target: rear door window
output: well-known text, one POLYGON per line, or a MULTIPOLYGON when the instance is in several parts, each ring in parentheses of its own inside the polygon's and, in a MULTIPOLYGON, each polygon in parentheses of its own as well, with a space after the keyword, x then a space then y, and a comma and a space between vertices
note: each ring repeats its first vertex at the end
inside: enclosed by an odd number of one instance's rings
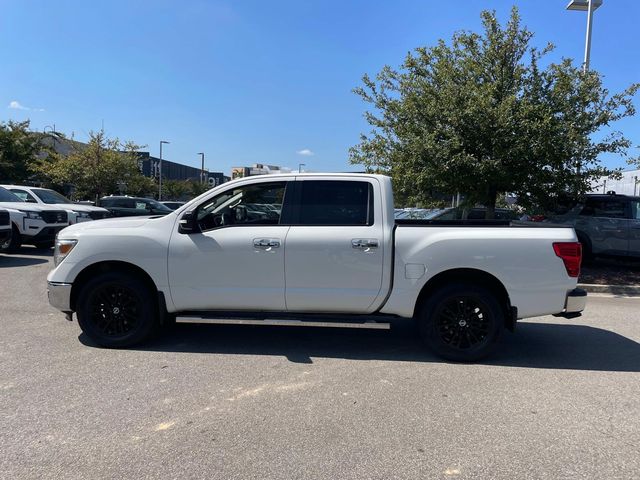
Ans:
POLYGON ((360 226, 373 225, 373 188, 369 182, 359 181, 347 181, 315 180, 311 181, 299 181, 299 213, 295 223, 299 225, 311 226, 332 225, 347 226, 360 226))
POLYGON ((594 198, 588 198, 583 208, 580 213, 581 216, 604 217, 607 218, 627 218, 626 207, 627 202, 622 199, 594 198))

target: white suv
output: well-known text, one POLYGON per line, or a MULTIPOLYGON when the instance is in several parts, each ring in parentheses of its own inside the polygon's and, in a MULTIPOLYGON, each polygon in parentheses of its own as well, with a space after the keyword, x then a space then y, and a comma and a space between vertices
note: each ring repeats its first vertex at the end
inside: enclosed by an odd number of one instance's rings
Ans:
POLYGON ((14 185, 0 185, 12 192, 22 200, 29 203, 44 205, 54 205, 65 210, 68 215, 69 224, 73 224, 81 222, 106 218, 110 216, 109 210, 103 208, 75 203, 57 192, 53 190, 44 188, 14 185))
POLYGON ((54 246, 56 234, 68 225, 68 216, 66 210, 46 205, 42 205, 24 202, 18 197, 4 188, 0 186, 0 208, 5 209, 9 212, 12 230, 11 240, 1 246, 3 251, 15 251, 24 243, 34 245, 39 248, 50 248, 54 246))

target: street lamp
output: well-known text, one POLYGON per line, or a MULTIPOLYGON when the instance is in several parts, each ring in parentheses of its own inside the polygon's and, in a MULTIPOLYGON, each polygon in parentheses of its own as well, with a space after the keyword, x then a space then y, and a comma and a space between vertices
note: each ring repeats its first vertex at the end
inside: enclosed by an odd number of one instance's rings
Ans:
POLYGON ((583 72, 585 73, 589 70, 592 25, 593 13, 596 9, 602 5, 603 0, 571 0, 565 9, 570 10, 587 11, 587 24, 585 48, 583 67, 583 72))
POLYGON ((300 163, 299 166, 299 170, 298 168, 299 173, 302 173, 302 167, 307 165, 303 163, 300 163))
POLYGON ((204 168, 205 156, 204 152, 200 152, 197 154, 201 156, 201 183, 205 184, 205 175, 204 168))
POLYGON ((158 199, 162 201, 162 148, 163 144, 169 144, 170 142, 162 140, 160 142, 160 146, 159 167, 159 192, 158 199))

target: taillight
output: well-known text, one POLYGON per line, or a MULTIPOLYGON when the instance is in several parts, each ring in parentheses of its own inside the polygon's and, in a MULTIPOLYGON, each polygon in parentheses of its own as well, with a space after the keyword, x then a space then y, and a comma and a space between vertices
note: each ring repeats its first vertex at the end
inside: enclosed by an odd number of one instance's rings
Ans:
POLYGON ((553 243, 554 253, 563 260, 567 273, 571 277, 578 277, 580 273, 580 268, 582 256, 582 245, 578 242, 557 242, 559 243, 553 243))

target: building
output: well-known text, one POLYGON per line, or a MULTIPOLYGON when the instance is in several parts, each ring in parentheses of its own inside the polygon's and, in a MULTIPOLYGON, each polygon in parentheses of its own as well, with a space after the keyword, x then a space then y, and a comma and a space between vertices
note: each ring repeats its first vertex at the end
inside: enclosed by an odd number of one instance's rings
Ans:
MULTIPOLYGON (((202 173, 200 168, 190 166, 164 159, 162 159, 162 176, 163 180, 187 180, 196 182, 200 182, 202 173)), ((149 152, 139 152, 139 168, 144 176, 158 178, 160 173, 160 158, 151 156, 149 152)), ((204 174, 206 182, 212 187, 231 180, 221 172, 212 172, 205 170, 204 174)))
POLYGON ((250 167, 232 167, 231 172, 231 178, 233 179, 246 177, 250 176, 272 174, 291 173, 291 169, 286 167, 282 167, 273 165, 255 164, 250 167))
POLYGON ((640 169, 632 170, 621 172, 622 176, 620 179, 614 179, 610 177, 603 177, 598 181, 594 183, 592 191, 589 193, 604 193, 612 191, 618 194, 634 195, 635 196, 640 194, 640 169))

